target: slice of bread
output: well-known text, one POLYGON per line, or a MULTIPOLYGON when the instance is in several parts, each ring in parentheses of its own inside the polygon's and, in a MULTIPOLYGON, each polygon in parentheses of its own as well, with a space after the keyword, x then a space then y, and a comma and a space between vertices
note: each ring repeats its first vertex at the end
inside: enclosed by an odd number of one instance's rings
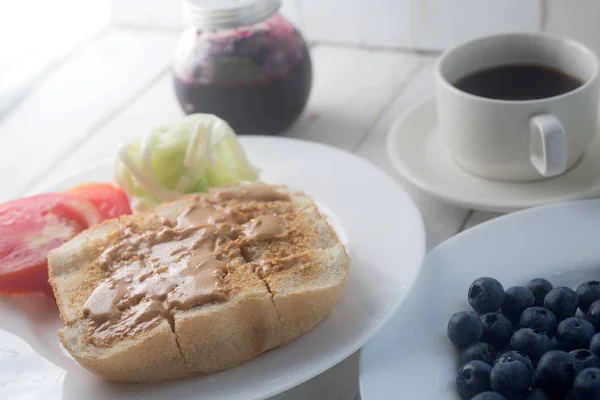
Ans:
MULTIPOLYGON (((80 364, 95 374, 110 380, 136 382, 158 381, 231 368, 268 350, 285 344, 311 329, 328 315, 335 303, 349 270, 350 260, 344 247, 309 197, 285 187, 255 184, 226 190, 217 190, 207 195, 194 195, 163 205, 152 211, 107 221, 80 234, 49 254, 49 276, 65 326, 59 333, 60 341, 80 364), (225 299, 201 304, 185 310, 173 308, 168 319, 158 315, 129 334, 115 335, 106 340, 95 337, 98 327, 85 310, 87 301, 98 286, 112 277, 117 270, 108 268, 100 261, 111 248, 129 239, 164 229, 179 232, 199 227, 181 226, 181 218, 193 203, 219 211, 239 227, 249 226, 265 216, 276 216, 284 233, 266 238, 233 235, 217 244, 220 260, 227 263, 227 271, 222 283, 227 295, 225 299), (237 196, 230 193, 258 185, 282 196, 237 196)), ((144 307, 150 299, 143 298, 135 307, 144 307)))

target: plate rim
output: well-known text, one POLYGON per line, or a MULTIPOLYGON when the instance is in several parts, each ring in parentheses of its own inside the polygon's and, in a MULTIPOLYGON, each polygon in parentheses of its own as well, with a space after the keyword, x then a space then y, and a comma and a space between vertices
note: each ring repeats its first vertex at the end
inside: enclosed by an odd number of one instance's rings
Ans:
POLYGON ((598 203, 600 206, 600 198, 589 198, 587 199, 578 199, 542 205, 528 208, 504 214, 478 224, 455 235, 449 238, 429 251, 427 255, 434 252, 443 251, 447 246, 451 246, 455 241, 467 236, 475 235, 482 229, 489 229, 488 226, 498 224, 508 223, 505 221, 517 218, 522 218, 522 215, 527 214, 533 215, 539 213, 546 213, 555 208, 560 208, 571 207, 578 204, 591 203, 598 203))
MULTIPOLYGON (((549 202, 512 200, 511 201, 493 200, 483 202, 470 200, 455 193, 450 194, 440 191, 433 185, 424 180, 417 177, 397 153, 399 131, 401 126, 418 111, 423 108, 437 106, 437 99, 433 95, 426 99, 410 106, 396 118, 388 131, 386 141, 386 153, 395 171, 408 180, 411 184, 440 199, 461 207, 490 212, 513 212, 535 207, 565 202, 589 199, 600 195, 600 183, 595 187, 579 191, 575 193, 571 192, 562 197, 554 199, 549 202)), ((501 186, 510 186, 518 183, 489 180, 473 175, 473 178, 501 186)), ((534 184, 543 185, 550 180, 534 181, 534 184)), ((578 168, 581 159, 569 171, 578 168)), ((437 114, 434 118, 437 122, 437 114)))
MULTIPOLYGON (((348 346, 346 351, 342 352, 336 357, 331 357, 328 363, 323 363, 312 371, 298 379, 269 392, 265 392, 256 399, 274 396, 299 385, 332 368, 359 350, 384 327, 402 306, 410 294, 422 271, 426 254, 426 232, 423 217, 415 201, 401 184, 390 174, 370 161, 347 150, 327 144, 313 141, 290 137, 259 135, 239 135, 239 139, 243 145, 245 141, 279 141, 319 147, 350 157, 359 162, 366 168, 371 168, 379 174, 404 197, 405 201, 404 207, 408 207, 418 223, 415 227, 417 231, 413 232, 413 236, 418 237, 418 246, 415 252, 418 257, 414 260, 417 266, 415 275, 410 283, 410 287, 401 298, 389 310, 385 318, 381 318, 372 328, 369 334, 358 340, 354 346, 348 346)), ((28 195, 42 192, 67 181, 72 180, 88 171, 100 169, 105 165, 109 166, 114 162, 114 158, 107 158, 95 162, 77 171, 46 183, 36 186, 28 195)), ((110 180, 115 181, 111 176, 110 180)))

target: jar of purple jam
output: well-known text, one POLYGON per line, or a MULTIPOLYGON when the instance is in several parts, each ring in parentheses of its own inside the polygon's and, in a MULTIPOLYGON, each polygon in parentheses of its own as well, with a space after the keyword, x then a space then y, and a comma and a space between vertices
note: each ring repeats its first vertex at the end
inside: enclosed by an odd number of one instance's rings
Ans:
POLYGON ((177 45, 173 67, 175 91, 180 104, 185 113, 207 113, 214 114, 227 121, 238 134, 277 134, 289 128, 303 111, 310 93, 312 81, 312 65, 307 46, 302 36, 285 17, 279 14, 280 0, 183 0, 183 12, 189 27, 183 32, 177 45))

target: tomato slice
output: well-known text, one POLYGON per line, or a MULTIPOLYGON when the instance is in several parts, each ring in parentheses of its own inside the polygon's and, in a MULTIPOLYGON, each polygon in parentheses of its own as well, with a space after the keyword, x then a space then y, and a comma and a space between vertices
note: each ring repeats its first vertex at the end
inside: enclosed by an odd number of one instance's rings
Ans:
POLYGON ((88 183, 73 187, 66 192, 77 196, 90 202, 95 205, 103 219, 110 219, 115 218, 121 215, 132 213, 127 196, 123 190, 109 183, 88 183))
POLYGON ((44 194, 12 201, 0 205, 0 292, 21 293, 42 291, 48 293, 51 289, 48 282, 47 255, 49 251, 63 244, 84 229, 100 222, 102 218, 94 205, 73 195, 65 194, 44 194))

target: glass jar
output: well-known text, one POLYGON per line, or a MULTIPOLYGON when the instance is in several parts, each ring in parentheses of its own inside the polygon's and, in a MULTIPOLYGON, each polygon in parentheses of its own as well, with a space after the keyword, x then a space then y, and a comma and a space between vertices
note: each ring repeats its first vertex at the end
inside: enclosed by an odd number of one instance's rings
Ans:
POLYGON ((300 33, 279 12, 280 0, 184 0, 183 7, 184 15, 190 26, 183 32, 177 45, 173 68, 175 92, 185 113, 211 113, 227 121, 238 134, 277 134, 289 128, 303 111, 310 93, 312 81, 312 64, 306 44, 300 33))

